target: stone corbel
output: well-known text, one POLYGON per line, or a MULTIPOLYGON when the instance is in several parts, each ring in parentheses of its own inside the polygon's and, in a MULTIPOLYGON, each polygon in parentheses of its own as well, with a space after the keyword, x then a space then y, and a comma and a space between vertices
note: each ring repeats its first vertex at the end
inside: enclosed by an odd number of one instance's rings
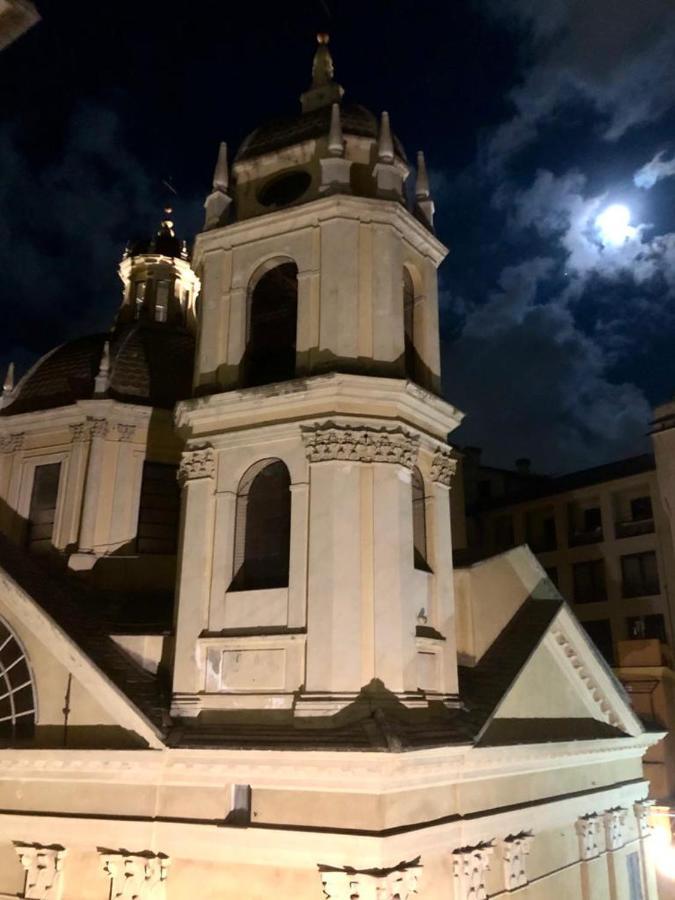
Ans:
POLYGON ((578 819, 575 826, 579 840, 580 852, 580 858, 584 861, 590 860, 596 858, 600 852, 598 841, 598 835, 600 830, 601 822, 600 817, 596 814, 588 814, 578 819))
POLYGON ((15 844, 15 848, 21 864, 26 871, 26 876, 23 897, 27 900, 57 900, 61 897, 63 886, 63 869, 66 852, 64 847, 57 845, 50 846, 15 844))
POLYGON ((651 834, 651 828, 649 819, 654 801, 650 799, 645 799, 635 803, 633 807, 637 822, 638 832, 640 839, 647 839, 651 834))
POLYGON ((487 900, 488 895, 485 882, 486 874, 490 868, 490 858, 494 851, 494 846, 492 842, 481 842, 476 845, 459 848, 452 852, 453 872, 457 889, 457 900, 487 900))
POLYGON ((451 454, 450 450, 438 449, 434 455, 431 468, 431 481, 435 483, 439 483, 449 488, 457 467, 457 461, 451 454))
POLYGON ((616 851, 623 847, 625 840, 625 829, 627 814, 627 809, 620 807, 616 807, 606 811, 603 815, 605 828, 606 846, 608 851, 616 851))
POLYGON ((183 453, 179 468, 178 477, 179 483, 183 485, 192 480, 207 478, 211 478, 215 477, 216 465, 215 453, 212 447, 207 446, 196 449, 192 449, 183 453))
POLYGON ((164 900, 166 892, 165 887, 170 861, 169 857, 163 854, 143 853, 135 854, 124 851, 116 852, 99 851, 103 870, 111 880, 110 900, 164 900))
POLYGON ((532 834, 528 832, 522 832, 515 835, 510 835, 502 841, 502 858, 504 873, 504 881, 506 890, 511 891, 526 885, 528 881, 526 870, 526 858, 530 851, 532 842, 532 834))
POLYGON ((21 450, 23 446, 25 435, 24 433, 12 433, 10 434, 0 435, 0 452, 5 453, 12 453, 21 450))
POLYGON ((319 866, 324 898, 328 900, 411 900, 418 892, 419 881, 422 869, 418 859, 402 863, 395 867, 383 869, 355 870, 349 867, 337 869, 331 867, 319 866))

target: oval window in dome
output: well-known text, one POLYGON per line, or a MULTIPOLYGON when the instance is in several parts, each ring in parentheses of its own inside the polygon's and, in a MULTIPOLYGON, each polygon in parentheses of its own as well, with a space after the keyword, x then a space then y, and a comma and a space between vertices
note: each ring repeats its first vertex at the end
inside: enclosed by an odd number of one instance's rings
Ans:
POLYGON ((311 177, 308 172, 301 170, 296 170, 278 176, 262 187, 258 194, 258 199, 261 205, 268 207, 288 205, 301 197, 309 187, 311 182, 311 177))

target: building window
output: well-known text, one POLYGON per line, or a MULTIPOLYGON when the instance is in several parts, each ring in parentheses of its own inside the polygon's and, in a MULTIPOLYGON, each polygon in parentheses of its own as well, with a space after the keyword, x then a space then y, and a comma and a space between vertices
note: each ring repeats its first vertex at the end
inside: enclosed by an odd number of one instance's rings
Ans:
POLYGON ((614 656, 613 645, 610 620, 606 619, 585 621, 581 623, 589 636, 601 654, 610 665, 614 665, 614 656))
POLYGON ((408 269, 404 266, 403 271, 403 309, 404 331, 404 354, 405 376, 411 380, 417 380, 417 354, 415 344, 415 291, 412 277, 408 269))
POLYGON ((32 552, 43 552, 51 548, 55 521, 61 467, 61 463, 52 463, 35 467, 28 518, 27 541, 28 548, 32 552))
POLYGON ((145 303, 146 285, 146 281, 137 281, 134 285, 134 314, 136 319, 140 319, 142 317, 145 303))
POLYGON ((515 542, 514 533, 513 519, 511 515, 500 515, 494 519, 494 538, 495 548, 500 551, 512 548, 515 542))
POLYGON ((557 533, 554 512, 543 511, 533 511, 527 514, 526 519, 526 527, 527 541, 534 553, 556 550, 557 546, 557 533))
POLYGON ((592 560, 573 564, 574 602, 581 603, 601 602, 606 600, 605 572, 603 560, 592 560))
POLYGON ((267 384, 295 378, 297 317, 297 266, 293 263, 283 263, 268 271, 258 280, 249 298, 248 335, 243 375, 247 386, 267 384))
POLYGON ((654 532, 653 510, 650 495, 645 495, 630 498, 619 497, 617 504, 619 508, 615 528, 616 538, 624 538, 654 532))
POLYGON ((288 587, 289 570, 291 500, 289 471, 280 460, 270 460, 252 467, 243 477, 238 491, 236 513, 234 574, 232 590, 249 590, 288 587))
POLYGON ((654 519, 653 518, 653 514, 651 498, 648 496, 634 498, 630 502, 631 514, 631 518, 634 522, 654 519))
POLYGON ((419 469, 415 467, 412 471, 411 483, 412 495, 413 546, 414 550, 414 567, 420 570, 429 571, 427 560, 426 510, 424 481, 419 469))
POLYGON ((180 492, 177 480, 177 466, 145 461, 143 469, 137 532, 137 553, 142 554, 155 554, 174 555, 177 551, 177 545, 179 524, 180 492))
POLYGON ((628 635, 630 639, 656 639, 663 643, 667 642, 664 616, 661 614, 647 614, 647 615, 628 617, 626 620, 628 635))
POLYGON ((660 588, 656 556, 654 551, 622 556, 621 561, 623 588, 623 598, 629 598, 659 594, 660 588))
POLYGON ((36 705, 31 674, 26 656, 23 648, 4 622, 0 619, 0 742, 10 742, 16 739, 30 739, 34 733, 36 705))
POLYGON ((166 280, 162 280, 157 283, 155 306, 155 321, 160 322, 166 322, 168 315, 169 292, 170 282, 166 280))

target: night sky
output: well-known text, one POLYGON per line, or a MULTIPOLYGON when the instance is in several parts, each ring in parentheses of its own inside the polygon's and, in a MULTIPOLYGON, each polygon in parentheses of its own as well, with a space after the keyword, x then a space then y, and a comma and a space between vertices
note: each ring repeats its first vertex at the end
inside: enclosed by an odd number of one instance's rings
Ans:
POLYGON ((243 3, 59 0, 38 0, 43 21, 0 55, 0 366, 14 359, 20 374, 40 354, 68 338, 109 328, 121 298, 116 269, 127 238, 154 231, 168 197, 174 205, 177 232, 189 240, 199 228, 219 140, 226 140, 232 152, 250 130, 270 117, 299 110, 298 96, 309 84, 315 32, 329 30, 337 74, 348 98, 378 112, 386 108, 410 158, 422 147, 431 171, 439 237, 451 248, 440 274, 445 397, 468 414, 455 440, 483 446, 486 461, 509 465, 517 456, 530 456, 539 471, 562 472, 645 451, 651 408, 675 393, 675 6, 671 0, 383 0, 243 3), (630 208, 631 224, 613 237, 597 227, 596 218, 612 203, 630 208))

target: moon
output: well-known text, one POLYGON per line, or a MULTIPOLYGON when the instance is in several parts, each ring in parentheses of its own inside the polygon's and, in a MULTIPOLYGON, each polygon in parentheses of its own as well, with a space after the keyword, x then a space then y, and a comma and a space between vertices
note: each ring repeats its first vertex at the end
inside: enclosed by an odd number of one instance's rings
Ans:
POLYGON ((631 213, 628 207, 622 204, 612 204, 597 216, 595 223, 603 243, 617 246, 622 244, 631 237, 635 230, 630 224, 631 213))

